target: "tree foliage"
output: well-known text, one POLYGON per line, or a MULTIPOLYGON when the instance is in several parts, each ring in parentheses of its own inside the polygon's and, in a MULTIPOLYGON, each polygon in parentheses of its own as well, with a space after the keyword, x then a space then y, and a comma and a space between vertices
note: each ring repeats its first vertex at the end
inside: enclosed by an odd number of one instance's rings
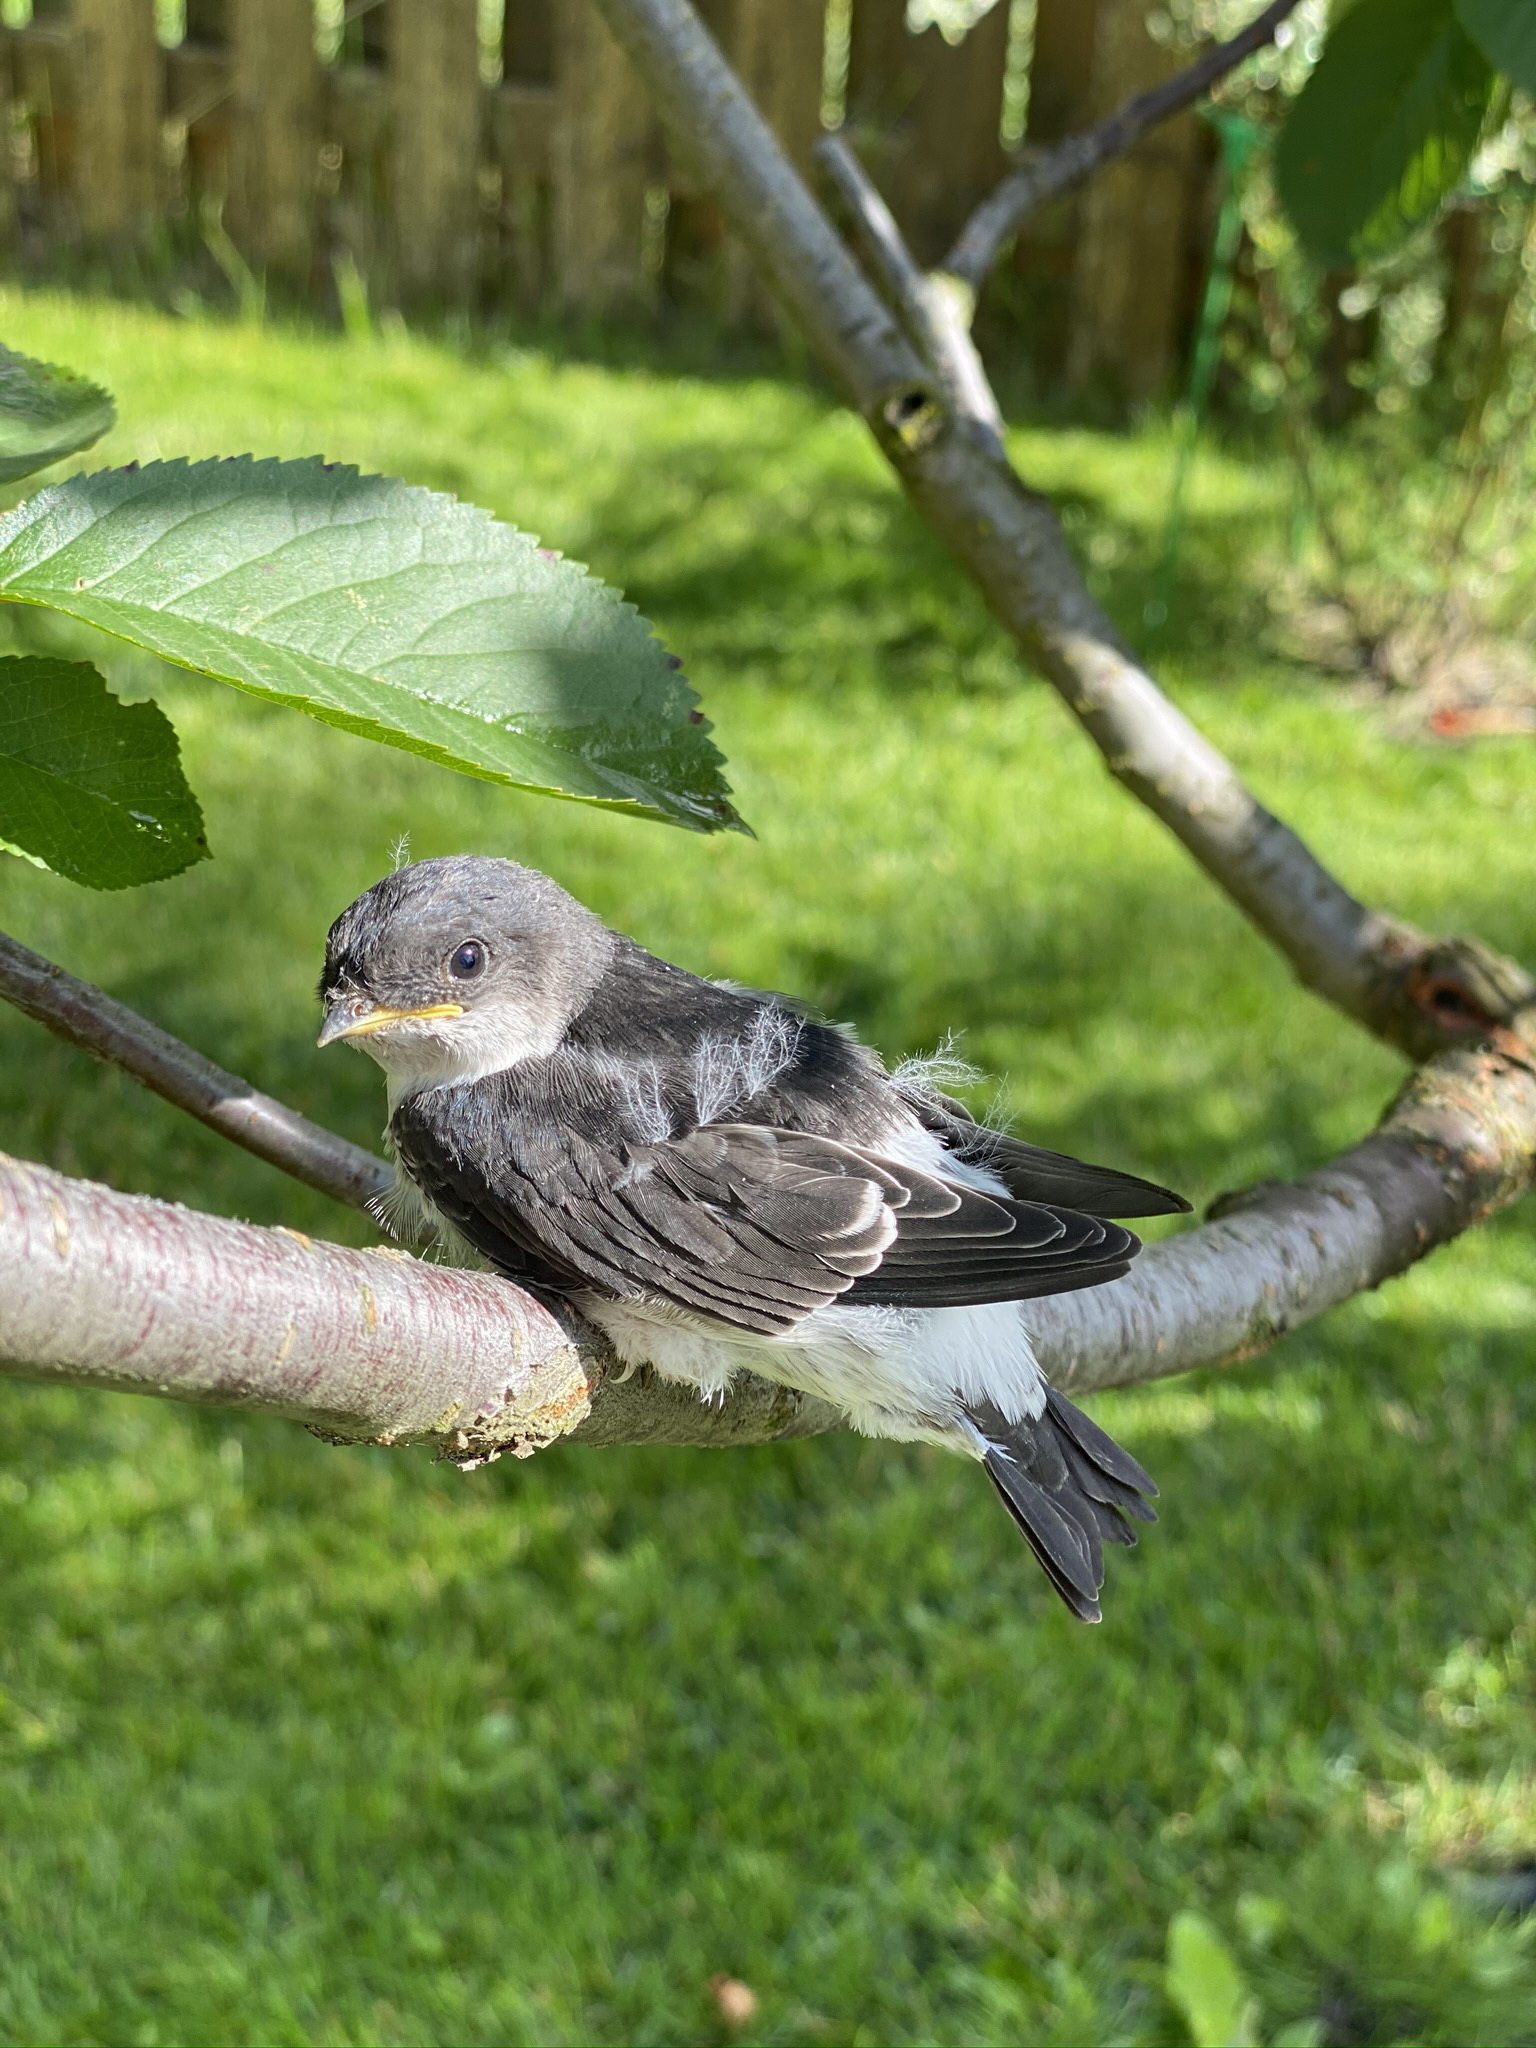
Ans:
MULTIPOLYGON (((614 808, 698 830, 741 827, 695 694, 644 618, 616 592, 526 534, 446 496, 316 459, 292 462, 239 459, 156 463, 74 476, 41 491, 0 520, 0 598, 61 612, 175 664, 485 780, 614 808)), ((173 731, 157 709, 120 706, 89 666, 18 658, 0 665, 0 843, 94 888, 165 878, 207 853, 196 804, 180 773, 173 731)), ((92 384, 7 352, 0 359, 0 477, 13 478, 95 439, 113 420, 111 401, 92 384)))
POLYGON ((107 393, 83 377, 0 346, 0 483, 11 483, 93 444, 115 423, 115 408, 107 393))
POLYGON ((0 657, 0 845, 89 888, 116 889, 167 878, 208 855, 201 812, 181 770, 176 732, 157 705, 121 703, 92 665, 39 656, 0 657))
POLYGON ((1527 0, 1360 0, 1334 26, 1320 60, 1292 108, 1279 139, 1276 168, 1280 196, 1304 245, 1319 262, 1340 266, 1386 255, 1434 214, 1463 181, 1505 79, 1536 90, 1536 13, 1527 0))

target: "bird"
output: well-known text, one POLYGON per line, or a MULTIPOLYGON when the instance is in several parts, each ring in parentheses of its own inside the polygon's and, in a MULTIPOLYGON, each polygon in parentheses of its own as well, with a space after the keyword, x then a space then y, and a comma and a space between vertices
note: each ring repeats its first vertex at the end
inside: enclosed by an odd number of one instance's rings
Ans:
POLYGON ((621 1361, 722 1400, 741 1369, 829 1402, 864 1435, 942 1445, 978 1460, 1059 1597, 1081 1621, 1099 1621, 1104 1543, 1132 1545, 1158 1491, 1143 1467, 1043 1377, 1021 1303, 1123 1277, 1140 1242, 1118 1219, 1187 1211, 1183 1197, 1137 1177, 1042 1149, 976 1120, 922 1062, 888 1068, 851 1030, 786 997, 694 975, 617 932, 542 872, 507 859, 458 854, 399 866, 345 908, 329 931, 319 993, 325 1014, 318 1045, 347 1042, 370 1054, 386 1075, 387 1138, 403 1190, 446 1243, 601 1330, 621 1361))

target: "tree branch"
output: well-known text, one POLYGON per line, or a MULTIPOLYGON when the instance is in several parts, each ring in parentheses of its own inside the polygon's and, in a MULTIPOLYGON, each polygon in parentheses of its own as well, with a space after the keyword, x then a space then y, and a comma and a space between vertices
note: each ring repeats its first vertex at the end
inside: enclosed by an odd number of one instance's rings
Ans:
POLYGON ((956 280, 940 275, 925 275, 912 256, 891 211, 842 136, 830 135, 818 142, 813 153, 837 193, 860 254, 940 382, 955 414, 972 419, 982 430, 996 459, 1006 464, 1003 417, 969 330, 975 296, 956 280))
MULTIPOLYGON (((603 1342, 496 1276, 443 1269, 394 1250, 354 1251, 117 1192, 0 1157, 0 1372, 78 1386, 131 1391, 294 1418, 338 1441, 428 1445, 467 1467, 509 1451, 523 1456, 563 1437, 590 1443, 737 1445, 774 1441, 840 1426, 836 1410, 745 1373, 721 1405, 645 1377, 620 1382, 603 1342)), ((1314 1174, 1228 1200, 1215 1220, 1145 1250, 1126 1279, 1024 1308, 1045 1371, 1065 1391, 1084 1393, 1255 1356, 1288 1330, 1397 1273, 1528 1188, 1536 1159, 1536 1070, 1487 1045, 1446 1053, 1416 1074, 1375 1134, 1314 1174)))
POLYGON ((339 1137, 225 1070, 125 1005, 0 932, 0 995, 64 1040, 121 1069, 154 1092, 244 1149, 346 1205, 364 1209, 393 1185, 393 1172, 385 1161, 339 1137))
POLYGON ((977 207, 939 269, 967 285, 973 295, 978 293, 1002 247, 1042 203, 1084 181, 1107 162, 1130 151, 1154 127, 1193 104, 1250 55, 1273 40, 1276 30, 1295 8, 1299 0, 1275 0, 1229 42, 1210 47, 1185 70, 1128 101, 1095 126, 1031 156, 977 207))
POLYGON ((1049 504, 1027 488, 946 394, 944 384, 861 274, 686 0, 597 0, 645 82, 675 142, 874 434, 917 508, 982 593, 1023 654, 1059 691, 1120 781, 1176 834, 1199 863, 1289 960, 1302 983, 1414 1058, 1519 1020, 1536 989, 1521 970, 1470 941, 1433 942, 1405 922, 1368 910, 1249 792, 1228 762, 1158 691, 1088 594, 1049 504))

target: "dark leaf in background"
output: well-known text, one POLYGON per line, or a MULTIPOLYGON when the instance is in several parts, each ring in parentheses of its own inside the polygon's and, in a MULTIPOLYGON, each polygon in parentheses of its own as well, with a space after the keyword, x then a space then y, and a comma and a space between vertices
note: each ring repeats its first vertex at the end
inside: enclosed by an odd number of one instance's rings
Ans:
POLYGON ((1361 0, 1333 29, 1318 64, 1290 111, 1277 146, 1276 173, 1281 200, 1304 246, 1320 263, 1342 265, 1386 254, 1433 213, 1464 176, 1486 116, 1494 82, 1493 69, 1457 21, 1455 0, 1361 0))
POLYGON ((1536 4, 1531 0, 1455 0, 1456 13, 1465 32, 1475 42, 1489 63, 1526 92, 1536 94, 1536 4))
POLYGON ((42 605, 91 623, 175 663, 486 780, 615 807, 704 831, 739 824, 694 693, 640 614, 607 585, 481 510, 439 494, 319 461, 241 459, 162 463, 67 478, 0 519, 0 596, 42 605))
POLYGON ((0 484, 12 482, 92 444, 111 428, 116 418, 112 400, 104 390, 73 373, 0 347, 0 484))
POLYGON ((75 882, 106 891, 171 877, 207 855, 200 809, 181 772, 176 731, 155 704, 126 705, 111 693, 93 665, 40 656, 0 657, 0 844, 75 882))

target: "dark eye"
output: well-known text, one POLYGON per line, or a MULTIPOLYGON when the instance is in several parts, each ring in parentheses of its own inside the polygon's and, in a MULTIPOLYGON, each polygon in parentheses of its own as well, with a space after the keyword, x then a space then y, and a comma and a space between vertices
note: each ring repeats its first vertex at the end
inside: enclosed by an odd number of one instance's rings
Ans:
POLYGON ((466 980, 476 978, 484 971, 488 956, 486 946, 478 940, 470 940, 459 946, 449 958, 447 964, 449 973, 457 979, 466 980))

